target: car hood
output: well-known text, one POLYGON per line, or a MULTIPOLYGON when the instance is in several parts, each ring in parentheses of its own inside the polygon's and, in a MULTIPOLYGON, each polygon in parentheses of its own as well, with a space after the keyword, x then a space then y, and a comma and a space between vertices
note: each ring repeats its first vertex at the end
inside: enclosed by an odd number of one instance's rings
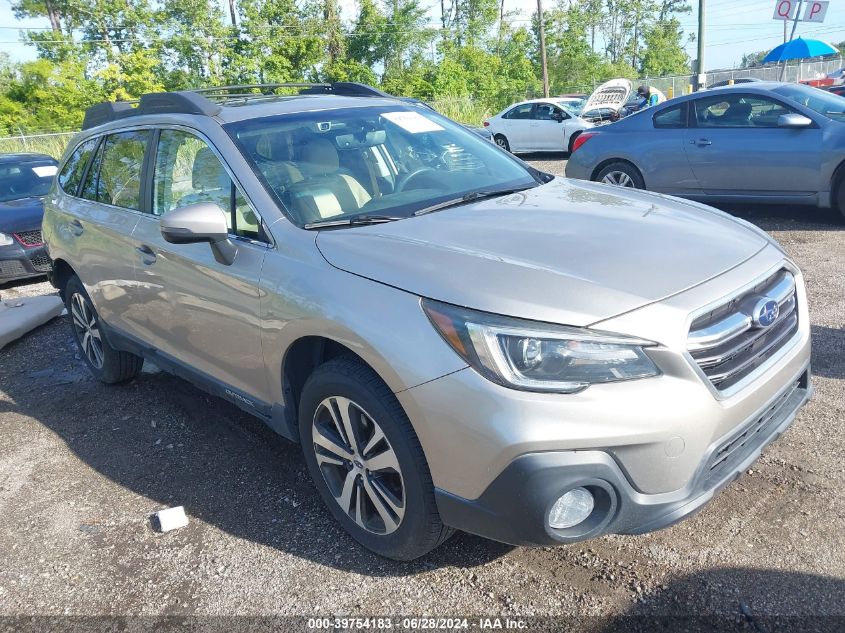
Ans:
POLYGON ((41 228, 43 213, 43 199, 39 197, 31 197, 22 199, 0 202, 0 232, 8 233, 35 230, 41 228))
POLYGON ((652 193, 629 190, 617 191, 604 184, 558 179, 527 191, 390 223, 319 232, 316 243, 326 259, 335 267, 418 295, 484 311, 542 321, 585 326, 631 310, 690 288, 733 268, 767 246, 767 239, 721 212, 652 193))
POLYGON ((600 108, 611 108, 618 111, 627 101, 633 89, 632 82, 627 79, 621 78, 611 80, 601 85, 590 95, 582 108, 582 112, 586 113, 592 110, 600 108))

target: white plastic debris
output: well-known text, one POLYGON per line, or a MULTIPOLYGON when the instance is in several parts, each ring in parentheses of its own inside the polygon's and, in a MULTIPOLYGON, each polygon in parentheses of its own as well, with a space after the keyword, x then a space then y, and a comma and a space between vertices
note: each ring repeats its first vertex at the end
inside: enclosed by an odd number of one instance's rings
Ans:
POLYGON ((185 513, 183 505, 159 511, 154 515, 158 522, 161 533, 165 533, 188 525, 188 519, 185 513))
POLYGON ((49 321, 60 314, 64 308, 58 296, 38 296, 6 301, 0 301, 0 349, 9 343, 19 338, 31 330, 49 321))

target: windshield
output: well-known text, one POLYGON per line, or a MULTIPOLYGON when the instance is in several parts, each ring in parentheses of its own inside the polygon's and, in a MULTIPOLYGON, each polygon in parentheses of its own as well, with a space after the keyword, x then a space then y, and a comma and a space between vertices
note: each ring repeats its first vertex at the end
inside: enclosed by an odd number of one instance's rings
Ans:
POLYGON ((8 201, 31 197, 39 197, 44 196, 48 193, 57 169, 57 162, 47 160, 0 164, 0 201, 8 201))
POLYGON ((373 106, 290 114, 228 124, 225 128, 282 206, 299 226, 375 215, 393 218, 409 217, 419 210, 475 192, 530 187, 538 182, 528 168, 484 139, 429 109, 398 105, 373 106))
POLYGON ((775 89, 774 92, 833 120, 845 122, 845 98, 835 94, 812 87, 796 85, 785 85, 775 89))
POLYGON ((555 103, 571 114, 579 115, 587 99, 573 98, 556 100, 555 103))

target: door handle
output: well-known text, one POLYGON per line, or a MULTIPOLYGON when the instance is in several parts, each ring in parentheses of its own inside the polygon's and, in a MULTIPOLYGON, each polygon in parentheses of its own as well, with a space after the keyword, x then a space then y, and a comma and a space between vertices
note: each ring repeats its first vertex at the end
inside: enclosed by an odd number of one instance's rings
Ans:
POLYGON ((713 144, 710 140, 703 138, 696 140, 694 143, 700 147, 709 146, 713 144))
POLYGON ((136 248, 137 251, 141 254, 142 258, 142 262, 146 265, 153 265, 156 261, 156 254, 148 245, 143 245, 136 248))
POLYGON ((70 222, 69 226, 71 233, 75 236, 81 236, 84 232, 84 228, 82 224, 79 220, 74 220, 70 222))

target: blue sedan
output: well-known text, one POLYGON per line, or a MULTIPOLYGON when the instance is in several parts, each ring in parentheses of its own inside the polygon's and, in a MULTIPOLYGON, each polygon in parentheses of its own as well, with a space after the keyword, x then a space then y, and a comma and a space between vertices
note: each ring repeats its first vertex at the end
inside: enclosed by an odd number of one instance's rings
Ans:
POLYGON ((566 166, 567 177, 649 190, 709 202, 753 202, 815 205, 821 207, 837 207, 845 216, 845 98, 809 86, 771 82, 755 82, 687 95, 637 113, 611 125, 582 133, 566 166))

